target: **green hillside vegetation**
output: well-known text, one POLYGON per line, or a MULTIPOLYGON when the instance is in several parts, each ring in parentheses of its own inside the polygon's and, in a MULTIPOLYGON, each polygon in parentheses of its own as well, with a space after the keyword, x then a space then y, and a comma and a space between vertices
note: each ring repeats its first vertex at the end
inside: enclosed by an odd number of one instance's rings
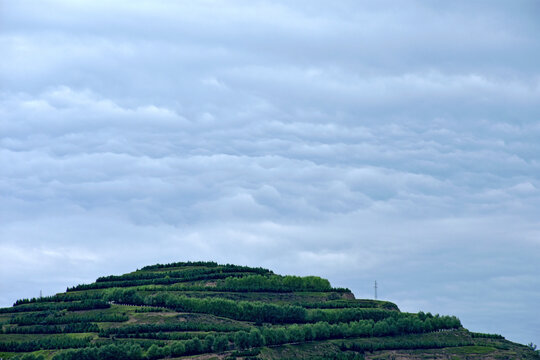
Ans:
POLYGON ((328 280, 317 277, 280 276, 266 269, 208 262, 180 262, 148 266, 128 274, 98 278, 94 283, 69 287, 66 292, 46 297, 18 300, 12 307, 0 309, 0 359, 51 359, 55 360, 134 359, 306 359, 540 359, 537 353, 529 347, 507 341, 500 335, 474 333, 464 329, 457 317, 403 312, 392 302, 355 299, 349 289, 332 287, 328 280))

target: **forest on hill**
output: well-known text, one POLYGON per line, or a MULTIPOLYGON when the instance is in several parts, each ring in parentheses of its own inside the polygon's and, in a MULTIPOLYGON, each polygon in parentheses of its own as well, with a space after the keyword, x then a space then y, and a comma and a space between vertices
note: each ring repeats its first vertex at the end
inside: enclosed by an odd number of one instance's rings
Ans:
POLYGON ((539 355, 530 347, 506 341, 502 335, 475 333, 463 328, 459 319, 453 316, 403 312, 391 302, 355 298, 349 289, 332 287, 329 281, 316 276, 283 276, 266 269, 211 262, 180 262, 176 263, 151 265, 127 274, 100 277, 93 283, 68 287, 66 292, 46 297, 17 300, 12 307, 0 309, 0 359, 51 359, 55 360, 132 359, 140 360, 193 358, 208 359, 398 359, 540 359, 539 355))

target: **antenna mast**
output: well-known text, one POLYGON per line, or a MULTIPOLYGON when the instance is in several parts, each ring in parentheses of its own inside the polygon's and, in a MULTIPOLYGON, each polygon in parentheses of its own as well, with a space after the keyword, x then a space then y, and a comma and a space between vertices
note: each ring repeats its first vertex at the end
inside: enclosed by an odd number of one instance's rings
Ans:
POLYGON ((377 282, 375 279, 374 286, 374 299, 377 300, 377 292, 378 286, 377 287, 377 282))

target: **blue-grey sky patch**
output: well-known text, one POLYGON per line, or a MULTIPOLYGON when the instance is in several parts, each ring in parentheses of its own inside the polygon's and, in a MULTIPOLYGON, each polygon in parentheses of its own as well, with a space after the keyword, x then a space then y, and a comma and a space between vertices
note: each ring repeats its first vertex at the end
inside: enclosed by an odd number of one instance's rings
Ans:
POLYGON ((280 273, 313 274, 327 277, 337 286, 350 287, 358 297, 371 297, 373 280, 378 279, 380 297, 396 302, 404 310, 456 314, 470 330, 501 333, 513 341, 540 343, 537 305, 540 301, 540 68, 539 9, 538 1, 457 1, 441 3, 418 1, 342 1, 331 6, 322 1, 279 2, 273 1, 76 1, 0 1, 0 254, 0 305, 7 306, 18 298, 54 293, 103 275, 123 273, 151 263, 202 259, 269 267, 280 273))

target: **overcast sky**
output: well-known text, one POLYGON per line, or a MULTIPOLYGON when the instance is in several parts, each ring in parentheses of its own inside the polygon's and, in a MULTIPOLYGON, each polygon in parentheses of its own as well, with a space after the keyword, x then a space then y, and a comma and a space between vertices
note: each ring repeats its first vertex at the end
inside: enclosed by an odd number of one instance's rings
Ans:
POLYGON ((395 302, 403 310, 457 315, 472 331, 500 333, 513 341, 540 343, 540 21, 539 1, 254 1, 0 1, 0 306, 10 306, 16 299, 64 291, 67 286, 90 282, 99 276, 125 273, 149 264, 188 260, 205 260, 267 267, 280 274, 317 275, 329 278, 335 286, 350 287, 358 298, 373 297, 373 280, 379 282, 379 297, 395 302))

